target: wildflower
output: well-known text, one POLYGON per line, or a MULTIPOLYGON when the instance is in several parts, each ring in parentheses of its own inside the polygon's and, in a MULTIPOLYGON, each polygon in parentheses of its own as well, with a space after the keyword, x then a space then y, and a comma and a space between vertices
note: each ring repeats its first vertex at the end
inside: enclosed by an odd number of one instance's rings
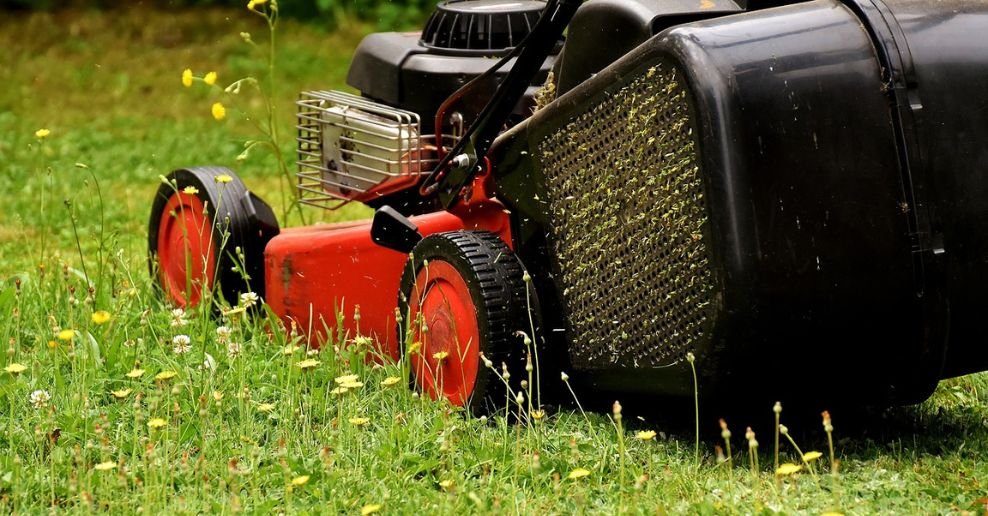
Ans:
POLYGON ((350 423, 356 426, 363 426, 369 423, 369 419, 365 417, 353 417, 348 420, 350 423))
POLYGON ((582 468, 576 468, 570 472, 567 476, 568 479, 573 480, 579 479, 590 475, 590 471, 586 469, 582 468))
POLYGON ((786 476, 791 475, 798 472, 802 470, 802 466, 790 463, 783 463, 776 471, 776 475, 782 476, 786 476))
POLYGON ((182 192, 188 195, 195 195, 199 193, 199 190, 194 186, 189 185, 184 188, 183 188, 182 192))
POLYGON ((231 358, 235 358, 240 355, 241 351, 241 345, 236 342, 230 342, 227 346, 228 356, 231 358))
POLYGON ((170 370, 167 370, 159 372, 154 378, 154 379, 158 381, 163 381, 171 379, 177 376, 177 372, 170 370))
POLYGON ((310 476, 308 475, 302 475, 292 479, 291 482, 292 486, 299 487, 303 486, 309 482, 310 476))
POLYGON ((217 102, 212 105, 211 110, 212 115, 215 120, 219 121, 224 119, 226 115, 226 110, 222 103, 217 102))
POLYGON ((224 325, 225 326, 220 326, 216 328, 217 340, 222 343, 227 342, 232 333, 232 329, 224 325))
POLYGON ((141 377, 145 372, 145 370, 139 368, 135 368, 124 375, 129 378, 134 379, 141 377))
POLYGON ((36 409, 40 409, 46 407, 51 398, 49 392, 45 390, 35 390, 30 394, 29 399, 32 406, 36 409))
POLYGON ((35 133, 35 136, 39 139, 43 139, 49 136, 51 132, 50 131, 49 129, 45 128, 40 128, 42 129, 38 129, 35 133))
POLYGON ((656 432, 652 430, 648 430, 644 431, 640 431, 636 434, 636 438, 640 440, 645 441, 654 440, 656 436, 656 432))
POLYGON ((340 387, 345 388, 350 390, 357 389, 363 386, 364 385, 362 382, 358 381, 352 381, 350 382, 345 382, 339 385, 340 387))
POLYGON ((191 339, 186 335, 176 335, 172 340, 174 354, 182 354, 186 353, 191 350, 191 339))
POLYGON ((338 377, 333 380, 338 384, 351 383, 356 381, 359 379, 359 375, 351 374, 350 375, 346 375, 338 377))
POLYGON ((336 387, 330 391, 330 394, 337 395, 341 395, 346 393, 350 390, 349 389, 345 387, 336 387))
POLYGON ((533 420, 538 421, 542 420, 545 416, 545 411, 541 410, 533 410, 530 415, 533 420))
POLYGON ((118 466, 116 462, 112 461, 108 461, 95 464, 94 469, 98 471, 108 471, 114 469, 118 466))
POLYGON ((16 363, 12 363, 5 367, 5 371, 15 376, 27 370, 27 367, 19 363, 14 362, 16 363))
POLYGON ((91 317, 92 322, 97 325, 101 325, 107 323, 111 319, 111 315, 109 312, 100 310, 93 313, 91 317))
POLYGON ((165 427, 167 424, 167 420, 163 418, 157 417, 149 420, 148 425, 151 429, 159 429, 165 427))
POLYGON ((416 341, 411 344, 408 348, 407 353, 411 355, 416 353, 420 350, 422 346, 421 342, 416 341))
POLYGON ((132 390, 128 388, 123 389, 111 391, 111 394, 117 399, 123 399, 129 396, 132 390))
POLYGON ((283 348, 282 353, 284 355, 291 355, 297 352, 302 348, 294 345, 290 345, 283 348))
POLYGON ((222 174, 215 176, 214 180, 218 183, 224 184, 232 182, 233 180, 232 176, 231 176, 227 174, 222 174))
POLYGON ((688 352, 686 355, 686 359, 688 363, 693 364, 695 361, 695 356, 692 352, 688 352))
POLYGON ((246 308, 252 307, 258 303, 259 297, 256 293, 252 292, 246 292, 240 294, 240 300, 242 305, 246 308))
POLYGON ((314 359, 308 359, 298 362, 297 365, 302 370, 312 369, 321 364, 320 360, 314 359))
POLYGON ((58 347, 58 343, 54 340, 49 340, 47 343, 47 347, 50 349, 55 349, 58 347))
POLYGON ((187 68, 182 73, 181 80, 182 84, 186 87, 191 87, 193 80, 193 75, 192 70, 187 68))
POLYGON ((806 453, 802 457, 803 461, 810 462, 819 459, 823 454, 818 451, 811 451, 806 453))
POLYGON ((560 375, 561 380, 564 382, 568 382, 569 378, 569 376, 567 373, 563 372, 561 372, 560 375))
POLYGON ((239 34, 242 39, 247 43, 253 43, 252 38, 249 32, 240 32, 239 34))
POLYGON ((213 391, 212 396, 214 400, 218 402, 222 401, 225 395, 222 391, 213 391))
POLYGON ((210 85, 214 85, 216 82, 218 77, 216 72, 214 71, 210 71, 204 76, 203 80, 206 84, 210 85))
POLYGON ((257 406, 259 412, 266 413, 268 413, 274 410, 276 404, 272 403, 262 403, 257 406))
POLYGON ((449 490, 453 485, 453 481, 451 480, 443 480, 438 483, 439 486, 444 490, 449 490))
POLYGON ((440 351, 433 354, 433 357, 436 361, 441 362, 446 359, 449 355, 449 353, 445 351, 440 351))
POLYGON ((62 341, 70 341, 75 335, 76 331, 69 329, 65 329, 57 332, 57 338, 62 341))
MULTIPOLYGON (((369 504, 362 507, 361 512, 361 516, 368 516, 372 514, 378 513, 382 507, 380 504, 369 504)), ((258 0, 250 0, 253 2, 258 0)))

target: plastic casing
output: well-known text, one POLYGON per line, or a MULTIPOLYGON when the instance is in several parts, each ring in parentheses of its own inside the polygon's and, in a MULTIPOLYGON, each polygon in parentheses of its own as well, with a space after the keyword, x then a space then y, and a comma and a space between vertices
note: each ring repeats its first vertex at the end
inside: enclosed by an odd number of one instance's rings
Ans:
MULTIPOLYGON (((988 368, 988 350, 980 327, 988 302, 988 150, 983 143, 988 127, 988 47, 978 42, 988 27, 988 3, 962 0, 887 2, 818 0, 678 26, 658 34, 501 137, 494 148, 498 196, 514 213, 516 248, 531 272, 540 297, 549 348, 559 351, 565 367, 565 330, 566 318, 547 241, 546 184, 536 147, 547 136, 656 62, 672 63, 686 79, 709 214, 705 235, 715 278, 715 301, 706 339, 695 351, 704 394, 771 393, 775 396, 906 404, 928 397, 940 378, 988 368)), ((582 379, 601 391, 679 394, 692 393, 687 363, 669 367, 636 367, 603 364, 583 368, 582 379)))

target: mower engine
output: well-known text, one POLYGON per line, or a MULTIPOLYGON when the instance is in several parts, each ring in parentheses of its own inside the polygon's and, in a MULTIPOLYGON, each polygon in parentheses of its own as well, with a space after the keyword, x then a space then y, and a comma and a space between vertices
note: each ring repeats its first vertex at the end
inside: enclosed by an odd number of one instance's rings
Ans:
POLYGON ((503 371, 519 381, 533 363, 545 379, 564 369, 575 384, 595 393, 691 396, 695 366, 704 397, 799 400, 819 403, 900 404, 926 399, 941 378, 988 369, 988 347, 981 345, 980 314, 988 313, 988 180, 988 148, 983 143, 988 122, 988 47, 974 43, 988 27, 988 4, 966 0, 749 0, 548 0, 454 0, 441 3, 421 34, 387 33, 368 36, 357 50, 347 81, 361 93, 305 91, 298 102, 299 201, 326 209, 357 200, 377 209, 373 221, 279 229, 270 209, 225 168, 182 169, 159 192, 150 222, 152 269, 174 304, 195 304, 214 291, 231 300, 246 289, 261 293, 287 326, 306 335, 313 346, 339 335, 371 337, 381 355, 408 358, 418 387, 482 414, 504 404, 503 371))

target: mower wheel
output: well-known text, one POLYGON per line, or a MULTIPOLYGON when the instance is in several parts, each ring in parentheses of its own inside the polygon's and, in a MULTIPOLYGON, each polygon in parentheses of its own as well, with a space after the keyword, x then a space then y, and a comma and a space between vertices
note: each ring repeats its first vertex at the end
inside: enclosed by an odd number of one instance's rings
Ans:
POLYGON ((412 252, 403 273, 398 304, 404 323, 399 325, 398 341, 405 345, 416 386, 436 399, 440 393, 456 406, 465 406, 475 415, 489 414, 505 406, 505 383, 498 376, 504 363, 511 374, 513 389, 524 375, 525 351, 522 337, 516 332, 529 330, 523 264, 498 236, 485 232, 454 231, 430 235, 419 242, 412 252), (493 363, 496 372, 483 365, 481 354, 493 363))
POLYGON ((279 232, 277 221, 271 209, 263 200, 249 192, 244 184, 234 172, 222 167, 194 167, 176 170, 167 176, 168 183, 162 183, 153 199, 148 232, 149 266, 166 299, 179 307, 196 306, 203 298, 203 292, 218 292, 231 304, 238 303, 239 294, 252 291, 260 296, 264 293, 263 250, 268 241, 279 232))

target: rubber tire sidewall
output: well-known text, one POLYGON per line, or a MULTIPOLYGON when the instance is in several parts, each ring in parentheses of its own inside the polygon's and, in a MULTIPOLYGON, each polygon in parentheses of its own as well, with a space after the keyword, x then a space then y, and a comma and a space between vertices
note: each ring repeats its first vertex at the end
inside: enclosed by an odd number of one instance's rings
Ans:
MULTIPOLYGON (((499 237, 488 232, 478 231, 454 231, 430 235, 417 244, 406 263, 401 279, 398 304, 402 320, 406 321, 410 313, 408 304, 419 271, 425 261, 443 260, 459 272, 469 291, 471 301, 476 309, 479 338, 478 351, 491 361, 499 374, 502 363, 506 364, 511 375, 510 385, 517 393, 520 380, 524 375, 525 355, 523 339, 515 333, 522 330, 528 334, 523 266, 518 258, 499 237), (485 297, 475 262, 471 262, 464 245, 477 245, 498 262, 492 264, 495 273, 492 279, 505 302, 500 304, 500 313, 492 313, 491 300, 485 297)), ((505 408, 506 392, 504 382, 495 372, 486 367, 481 358, 473 390, 465 407, 475 416, 490 415, 505 408)), ((403 356, 406 339, 407 321, 398 325, 398 340, 403 356)))

